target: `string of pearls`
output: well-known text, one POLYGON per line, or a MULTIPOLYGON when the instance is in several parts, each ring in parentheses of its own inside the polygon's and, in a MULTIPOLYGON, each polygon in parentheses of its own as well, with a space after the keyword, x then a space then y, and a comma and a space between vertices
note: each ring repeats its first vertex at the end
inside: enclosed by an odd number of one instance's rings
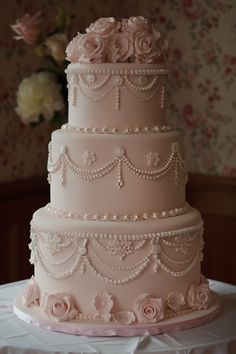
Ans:
POLYGON ((57 216, 60 217, 72 219, 86 220, 113 221, 127 221, 150 220, 156 220, 162 218, 171 217, 184 214, 189 210, 189 206, 187 203, 185 206, 165 211, 159 211, 161 212, 156 211, 149 213, 145 212, 136 214, 111 214, 113 213, 105 214, 85 214, 73 212, 69 212, 54 208, 50 203, 45 206, 45 209, 51 212, 57 216))
MULTIPOLYGON (((79 79, 87 89, 94 91, 98 90, 105 86, 108 81, 110 80, 111 76, 112 75, 109 75, 105 76, 105 77, 99 84, 93 85, 89 85, 85 80, 83 76, 83 75, 80 74, 79 77, 79 79)), ((91 80, 94 81, 96 80, 91 80)))
POLYGON ((147 240, 165 237, 172 237, 178 235, 196 231, 197 233, 200 229, 202 230, 203 223, 201 220, 199 223, 189 226, 172 230, 157 232, 151 232, 140 234, 123 234, 101 233, 97 232, 93 233, 89 232, 64 231, 62 231, 59 229, 50 229, 38 226, 31 222, 31 232, 32 234, 40 232, 56 234, 60 235, 63 237, 73 237, 79 239, 84 239, 88 240, 92 239, 107 240, 112 240, 116 239, 121 240, 130 240, 132 241, 147 240))
POLYGON ((105 127, 101 128, 95 127, 79 127, 73 126, 68 123, 61 125, 61 129, 66 131, 78 133, 93 134, 136 134, 151 133, 164 132, 171 131, 171 127, 167 125, 160 126, 146 127, 135 127, 117 128, 113 128, 105 127))
POLYGON ((90 242, 90 248, 95 257, 100 263, 102 265, 112 270, 119 271, 128 271, 136 268, 140 266, 146 262, 150 258, 152 254, 152 250, 138 262, 132 265, 126 267, 124 266, 116 266, 112 264, 109 264, 103 260, 101 258, 97 253, 94 248, 92 242, 90 242))
POLYGON ((150 76, 159 75, 168 75, 169 71, 166 69, 136 69, 113 69, 105 68, 107 69, 91 68, 83 68, 77 67, 74 63, 73 66, 69 65, 65 71, 66 73, 71 75, 74 74, 87 74, 114 75, 118 75, 125 76, 123 75, 139 76, 152 75, 150 76))
POLYGON ((139 277, 147 267, 150 262, 150 259, 149 259, 141 265, 140 266, 135 272, 129 275, 122 278, 116 279, 111 278, 107 276, 105 276, 101 273, 95 268, 90 260, 86 255, 85 257, 85 261, 88 267, 95 275, 98 279, 110 284, 117 285, 125 284, 139 277))
POLYGON ((155 181, 165 176, 170 170, 174 165, 174 181, 176 185, 178 182, 178 166, 180 166, 182 171, 185 173, 185 163, 179 152, 179 143, 172 143, 172 152, 167 162, 160 168, 153 170, 146 170, 138 168, 131 162, 127 156, 124 148, 119 146, 115 148, 115 157, 111 160, 104 164, 101 168, 88 170, 80 167, 73 162, 69 155, 67 146, 63 145, 61 147, 61 153, 58 158, 56 162, 52 163, 51 152, 51 143, 49 146, 48 173, 56 173, 61 167, 61 183, 64 184, 65 174, 65 169, 67 165, 74 175, 80 178, 88 180, 92 180, 100 178, 108 174, 118 165, 118 183, 117 181, 118 188, 122 188, 124 184, 122 177, 122 164, 124 163, 128 168, 133 173, 140 178, 148 180, 153 180, 155 181))

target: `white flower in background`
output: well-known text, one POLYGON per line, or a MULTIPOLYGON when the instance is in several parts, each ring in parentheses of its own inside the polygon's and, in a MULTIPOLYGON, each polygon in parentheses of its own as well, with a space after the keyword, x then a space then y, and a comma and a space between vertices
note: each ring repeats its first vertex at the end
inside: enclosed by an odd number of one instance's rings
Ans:
POLYGON ((24 79, 20 84, 17 93, 17 106, 16 111, 19 115, 25 124, 32 122, 38 122, 41 114, 47 121, 52 119, 55 111, 60 111, 64 109, 64 103, 63 98, 61 92, 61 85, 57 82, 56 77, 52 74, 44 71, 42 72, 36 73, 31 76, 24 79))
POLYGON ((46 39, 45 43, 49 51, 49 53, 53 58, 55 61, 59 62, 63 62, 65 59, 65 51, 68 40, 65 34, 63 33, 57 33, 50 36, 46 39))

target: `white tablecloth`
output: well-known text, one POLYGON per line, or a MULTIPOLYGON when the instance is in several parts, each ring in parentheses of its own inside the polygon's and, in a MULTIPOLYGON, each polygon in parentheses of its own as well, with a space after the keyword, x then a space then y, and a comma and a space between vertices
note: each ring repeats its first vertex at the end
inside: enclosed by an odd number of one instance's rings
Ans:
POLYGON ((221 354, 225 353, 236 354, 236 286, 216 281, 210 281, 211 288, 220 294, 223 306, 221 315, 211 322, 200 327, 173 333, 147 337, 132 337, 128 338, 116 337, 94 337, 76 336, 44 330, 28 324, 16 318, 12 311, 12 303, 17 293, 24 285, 25 281, 22 281, 0 286, 0 353, 23 354, 45 353, 49 354, 54 353, 61 354, 68 353, 72 354, 76 353, 87 354, 93 353, 106 354, 152 354, 156 353, 175 354, 221 354))

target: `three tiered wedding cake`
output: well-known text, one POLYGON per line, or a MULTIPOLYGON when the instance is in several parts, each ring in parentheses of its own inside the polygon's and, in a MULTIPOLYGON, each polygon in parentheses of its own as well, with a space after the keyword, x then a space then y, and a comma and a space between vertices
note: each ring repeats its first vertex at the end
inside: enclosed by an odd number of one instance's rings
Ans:
POLYGON ((219 304, 210 290, 207 281, 200 273, 203 243, 203 225, 200 213, 185 202, 185 186, 187 178, 185 151, 182 134, 174 130, 166 123, 167 43, 161 34, 143 17, 132 17, 119 22, 113 18, 101 19, 90 26, 85 34, 78 34, 67 47, 67 59, 71 61, 67 69, 69 100, 69 122, 53 133, 49 146, 48 179, 51 186, 51 201, 47 206, 34 212, 31 227, 31 262, 35 267, 35 273, 15 302, 15 313, 21 318, 46 328, 77 334, 116 335, 153 334, 195 326, 213 318, 219 310, 219 304))

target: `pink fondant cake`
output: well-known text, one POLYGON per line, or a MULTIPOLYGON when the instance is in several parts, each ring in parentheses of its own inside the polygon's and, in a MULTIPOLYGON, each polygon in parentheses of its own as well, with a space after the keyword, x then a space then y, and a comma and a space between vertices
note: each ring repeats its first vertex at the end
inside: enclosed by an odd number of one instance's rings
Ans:
POLYGON ((215 316, 219 308, 218 302, 212 294, 207 281, 200 273, 203 243, 203 223, 199 212, 188 205, 185 199, 185 186, 187 178, 185 150, 181 133, 173 130, 166 121, 167 49, 167 42, 159 32, 143 17, 132 17, 119 22, 112 18, 101 19, 90 26, 85 34, 78 34, 67 47, 67 59, 71 61, 67 69, 69 100, 69 122, 52 134, 52 140, 49 145, 48 180, 51 186, 51 203, 34 213, 31 225, 30 261, 35 267, 35 273, 15 302, 15 312, 19 317, 47 328, 76 334, 117 335, 151 334, 186 328, 206 322, 215 316))

